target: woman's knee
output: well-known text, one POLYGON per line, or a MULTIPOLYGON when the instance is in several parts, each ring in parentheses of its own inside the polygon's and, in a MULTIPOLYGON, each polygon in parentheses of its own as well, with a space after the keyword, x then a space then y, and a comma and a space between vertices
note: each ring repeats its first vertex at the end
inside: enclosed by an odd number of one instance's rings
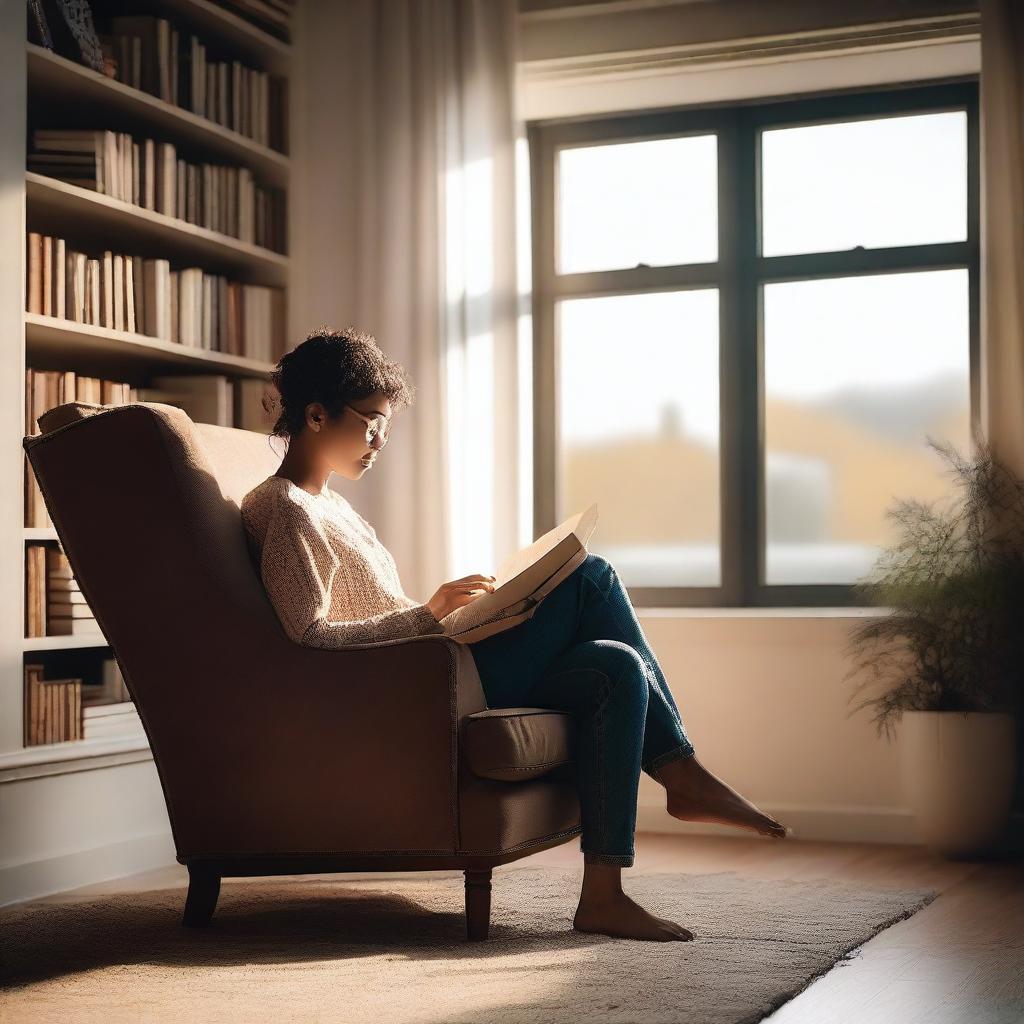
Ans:
POLYGON ((599 554, 590 552, 576 570, 590 580, 597 589, 606 594, 614 587, 622 585, 611 562, 599 554))
POLYGON ((649 696, 649 685, 645 661, 638 651, 626 642, 613 639, 599 639, 588 642, 593 646, 595 654, 602 666, 602 670, 612 682, 633 692, 633 697, 636 701, 646 704, 649 696))

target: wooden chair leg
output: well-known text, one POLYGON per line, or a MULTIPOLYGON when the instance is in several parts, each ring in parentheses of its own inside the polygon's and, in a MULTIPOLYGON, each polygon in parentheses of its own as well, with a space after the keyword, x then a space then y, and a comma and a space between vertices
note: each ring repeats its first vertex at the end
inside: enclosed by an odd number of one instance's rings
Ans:
POLYGON ((465 888, 467 941, 482 941, 487 939, 489 934, 490 912, 491 879, 492 869, 488 868, 483 870, 465 869, 465 888))
POLYGON ((189 877, 189 885, 182 922, 183 926, 200 927, 208 925, 216 906, 219 895, 220 875, 202 866, 188 865, 189 877))

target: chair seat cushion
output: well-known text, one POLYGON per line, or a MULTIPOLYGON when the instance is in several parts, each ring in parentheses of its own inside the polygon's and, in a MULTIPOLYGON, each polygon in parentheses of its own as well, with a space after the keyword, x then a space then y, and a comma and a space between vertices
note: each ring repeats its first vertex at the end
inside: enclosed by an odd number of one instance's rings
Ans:
POLYGON ((501 707, 469 714, 463 720, 463 745, 470 768, 477 776, 504 781, 523 781, 540 776, 571 763, 571 739, 572 717, 568 713, 550 709, 526 707, 501 707))

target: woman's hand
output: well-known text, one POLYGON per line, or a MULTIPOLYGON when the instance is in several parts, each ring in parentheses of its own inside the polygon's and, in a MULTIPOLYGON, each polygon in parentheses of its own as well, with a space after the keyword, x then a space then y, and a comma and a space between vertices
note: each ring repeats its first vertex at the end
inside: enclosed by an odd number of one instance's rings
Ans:
POLYGON ((496 576, 484 574, 471 574, 454 581, 443 584, 427 603, 429 609, 438 621, 452 611, 474 601, 484 593, 491 592, 495 589, 496 576))

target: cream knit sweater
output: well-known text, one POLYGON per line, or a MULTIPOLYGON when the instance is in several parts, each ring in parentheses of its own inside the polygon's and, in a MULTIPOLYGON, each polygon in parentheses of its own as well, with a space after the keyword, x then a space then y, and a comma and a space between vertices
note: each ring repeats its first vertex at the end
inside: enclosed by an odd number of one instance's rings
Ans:
POLYGON ((351 644, 445 632, 426 604, 417 602, 404 593, 394 559, 371 527, 342 495, 328 487, 317 497, 282 476, 272 475, 244 496, 240 507, 250 549, 267 593, 287 635, 296 643, 319 648, 339 648, 351 644))

